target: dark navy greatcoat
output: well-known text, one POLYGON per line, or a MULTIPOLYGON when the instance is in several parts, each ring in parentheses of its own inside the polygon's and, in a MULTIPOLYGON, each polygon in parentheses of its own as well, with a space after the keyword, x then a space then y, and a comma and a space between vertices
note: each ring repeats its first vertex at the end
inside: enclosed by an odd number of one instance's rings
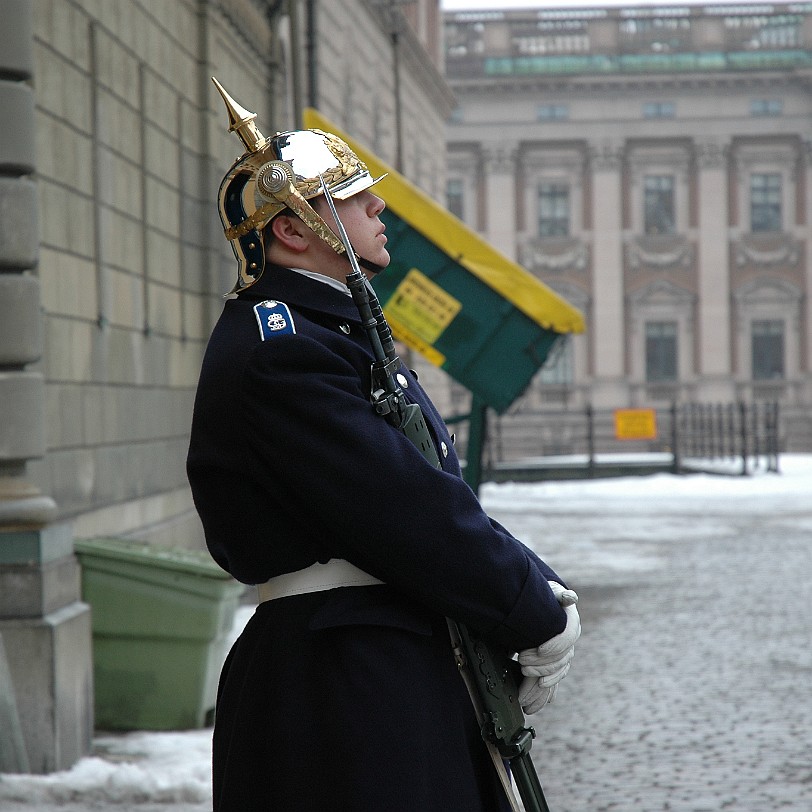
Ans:
POLYGON ((434 407, 409 370, 403 369, 407 396, 421 405, 442 459, 442 471, 432 467, 400 432, 374 413, 369 401, 371 353, 353 300, 338 289, 285 268, 268 267, 259 282, 226 303, 205 354, 194 412, 187 471, 211 553, 220 566, 248 585, 334 558, 346 559, 386 584, 324 591, 261 603, 229 655, 220 682, 214 737, 214 809, 218 812, 481 812, 504 809, 505 802, 451 651, 444 616, 455 618, 512 651, 539 645, 565 628, 565 617, 546 581, 560 579, 542 561, 483 512, 474 493, 462 479, 450 437, 434 407))

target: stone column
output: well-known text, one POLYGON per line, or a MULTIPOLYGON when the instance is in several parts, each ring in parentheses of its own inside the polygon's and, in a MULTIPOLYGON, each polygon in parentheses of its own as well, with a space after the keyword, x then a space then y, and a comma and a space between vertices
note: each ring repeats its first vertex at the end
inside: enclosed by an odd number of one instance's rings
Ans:
POLYGON ((93 713, 90 608, 80 601, 79 567, 73 554, 70 525, 53 524, 57 505, 27 480, 27 463, 45 452, 44 381, 41 373, 32 367, 41 356, 43 320, 40 307, 39 280, 34 273, 38 251, 37 200, 33 174, 35 166, 34 95, 30 84, 33 62, 32 4, 25 0, 0 0, 0 119, 5 123, 0 132, 0 638, 0 692, 5 700, 0 736, 0 754, 5 754, 0 770, 46 772, 67 768, 90 749, 93 713))
POLYGON ((589 149, 592 175, 593 249, 593 266, 592 319, 588 328, 592 363, 592 404, 600 409, 627 406, 628 386, 625 377, 626 321, 624 301, 622 197, 622 179, 623 153, 621 145, 607 142, 589 149))
POLYGON ((732 374, 729 247, 728 232, 729 203, 728 198, 727 149, 714 139, 696 142, 695 151, 697 175, 698 257, 697 369, 699 373, 695 397, 701 401, 728 401, 734 399, 734 385, 732 374))
POLYGON ((485 206, 486 228, 485 237, 488 242, 513 261, 516 257, 516 155, 514 150, 505 146, 491 147, 485 146, 483 152, 485 179, 485 206))

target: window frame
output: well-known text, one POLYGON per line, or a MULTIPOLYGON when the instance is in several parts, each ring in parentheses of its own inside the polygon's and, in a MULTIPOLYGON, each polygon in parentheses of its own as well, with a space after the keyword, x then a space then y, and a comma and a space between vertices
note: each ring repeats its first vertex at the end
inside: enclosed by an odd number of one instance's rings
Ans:
POLYGON ((536 234, 541 239, 553 237, 568 237, 571 233, 571 184, 565 180, 555 179, 540 179, 536 186, 537 213, 536 224, 536 234), (545 211, 545 201, 551 205, 549 213, 545 211))
POLYGON ((750 100, 750 115, 753 117, 778 117, 783 115, 783 99, 779 97, 761 97, 759 98, 754 98, 750 100))
POLYGON ((541 368, 539 372, 539 383, 544 386, 556 386, 560 387, 571 386, 574 382, 574 362, 573 345, 568 335, 560 340, 559 344, 554 348, 547 362, 541 368))
POLYGON ((452 214, 460 220, 464 222, 465 218, 465 183, 460 177, 448 177, 446 180, 446 209, 452 214), (456 188, 452 194, 452 187, 456 188))
POLYGON ((750 324, 751 376, 753 381, 763 382, 774 381, 783 381, 786 376, 786 325, 784 319, 776 318, 752 318, 750 324))
POLYGON ((783 229, 783 190, 784 179, 781 172, 765 172, 750 172, 749 191, 750 215, 750 233, 780 233, 783 229), (761 179, 765 182, 763 187, 757 188, 756 179, 761 179))
POLYGON ((646 173, 643 178, 643 228, 644 234, 677 234, 676 212, 676 179, 674 174, 660 174, 646 173), (657 188, 658 182, 669 180, 669 188, 657 188), (668 217, 668 227, 663 229, 660 224, 664 221, 668 217), (664 208, 663 201, 667 204, 664 208), (652 201, 652 197, 657 199, 652 201))
POLYGON ((676 106, 674 101, 648 101, 642 103, 642 117, 647 120, 666 119, 672 119, 676 117, 676 106))
POLYGON ((647 384, 660 384, 675 383, 679 381, 679 324, 677 320, 665 319, 660 320, 646 319, 644 323, 644 366, 645 380, 647 384), (667 330, 657 335, 651 335, 655 327, 667 330), (652 346, 655 341, 657 346, 652 346), (661 362, 664 357, 666 362, 661 362))

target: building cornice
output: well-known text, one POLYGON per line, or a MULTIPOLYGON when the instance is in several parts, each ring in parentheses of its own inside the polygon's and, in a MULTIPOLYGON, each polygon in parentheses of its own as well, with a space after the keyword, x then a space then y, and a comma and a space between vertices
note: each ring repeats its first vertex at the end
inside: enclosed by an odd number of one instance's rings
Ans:
POLYGON ((806 91, 812 90, 812 71, 776 71, 728 74, 695 74, 639 76, 498 77, 449 81, 450 88, 456 97, 479 93, 497 94, 502 93, 576 93, 591 94, 608 91, 624 93, 662 91, 678 92, 685 91, 725 91, 758 88, 774 90, 779 87, 798 87, 806 91))
POLYGON ((657 8, 645 3, 631 4, 615 7, 602 5, 598 2, 575 9, 564 4, 542 6, 541 2, 538 8, 499 10, 495 1, 493 10, 451 10, 443 12, 443 22, 451 23, 491 22, 497 20, 570 20, 621 19, 655 17, 700 17, 704 16, 725 17, 744 16, 758 14, 777 14, 798 13, 798 7, 806 4, 788 0, 772 0, 768 2, 742 0, 741 4, 710 3, 690 6, 678 1, 667 7, 657 8))

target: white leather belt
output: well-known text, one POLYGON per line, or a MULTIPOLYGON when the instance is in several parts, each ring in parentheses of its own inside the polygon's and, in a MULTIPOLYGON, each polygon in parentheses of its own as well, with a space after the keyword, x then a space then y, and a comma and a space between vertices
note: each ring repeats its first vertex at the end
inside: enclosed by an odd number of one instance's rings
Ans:
POLYGON ((274 577, 257 586, 259 602, 342 587, 371 585, 384 583, 343 559, 331 559, 326 564, 316 563, 304 569, 274 577))

